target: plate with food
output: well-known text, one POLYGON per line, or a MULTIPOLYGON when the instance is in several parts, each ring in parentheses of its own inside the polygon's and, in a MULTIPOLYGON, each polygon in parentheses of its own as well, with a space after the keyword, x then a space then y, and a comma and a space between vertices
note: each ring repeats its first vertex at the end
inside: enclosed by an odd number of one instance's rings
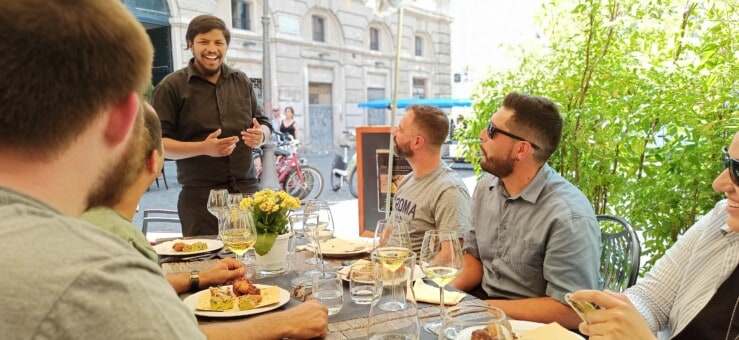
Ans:
POLYGON ((180 239, 178 240, 174 240, 163 242, 153 246, 154 249, 157 254, 163 256, 186 256, 217 251, 223 248, 224 244, 220 240, 208 239, 180 239))
MULTIPOLYGON (((536 322, 517 320, 509 320, 512 331, 512 339, 522 340, 566 339, 579 340, 585 338, 575 333, 568 330, 556 323, 545 324, 536 322)), ((488 339, 494 339, 497 331, 495 327, 491 326, 473 326, 464 329, 451 338, 457 340, 488 339)))
POLYGON ((211 287, 193 294, 184 299, 184 304, 193 311, 195 315, 211 317, 234 317, 252 315, 261 313, 275 309, 287 303, 290 299, 290 293, 286 290, 276 286, 256 284, 251 284, 248 279, 239 279, 231 285, 216 287, 211 287))
MULTIPOLYGON (((372 243, 356 240, 350 240, 338 238, 333 238, 320 243, 322 255, 327 256, 340 256, 355 255, 369 252, 372 248, 372 243)), ((305 246, 308 251, 313 251, 313 244, 309 244, 305 246)))

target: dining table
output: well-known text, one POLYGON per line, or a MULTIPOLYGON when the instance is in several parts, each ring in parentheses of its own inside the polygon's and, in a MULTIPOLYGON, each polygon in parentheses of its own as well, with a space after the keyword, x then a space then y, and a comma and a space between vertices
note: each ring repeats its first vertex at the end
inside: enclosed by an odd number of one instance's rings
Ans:
MULTIPOLYGON (((361 305, 354 303, 351 299, 348 286, 348 282, 344 282, 343 308, 336 314, 329 317, 328 333, 325 339, 356 339, 367 338, 367 327, 370 309, 370 304, 361 305)), ((310 250, 301 250, 291 254, 291 269, 280 275, 263 277, 254 271, 251 280, 254 284, 274 285, 291 292, 293 288, 290 281, 305 270, 314 267, 305 263, 305 259, 314 255, 310 250)), ((230 257, 229 253, 219 252, 215 256, 202 258, 194 261, 183 260, 179 261, 175 258, 167 258, 160 264, 165 274, 186 273, 204 270, 214 265, 223 257, 230 257)), ((437 339, 437 335, 426 332, 422 326, 428 322, 437 321, 440 316, 439 305, 417 302, 417 308, 420 327, 420 339, 437 339)), ((361 259, 369 259, 369 252, 344 256, 323 257, 326 264, 335 270, 361 259)), ((199 324, 214 323, 226 323, 241 319, 244 317, 222 318, 207 317, 197 315, 199 324)), ((303 302, 290 295, 290 301, 273 311, 285 310, 293 307, 303 302)), ((460 303, 485 303, 471 295, 467 295, 460 303)), ((386 312, 376 317, 393 320, 395 312, 386 312)), ((179 295, 182 300, 193 293, 192 292, 179 295)), ((388 324, 392 326, 392 320, 388 324)))

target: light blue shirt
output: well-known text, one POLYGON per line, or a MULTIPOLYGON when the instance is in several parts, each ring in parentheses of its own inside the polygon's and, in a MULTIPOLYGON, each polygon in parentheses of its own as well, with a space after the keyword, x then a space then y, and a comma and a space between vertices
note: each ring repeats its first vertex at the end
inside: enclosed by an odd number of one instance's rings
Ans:
POLYGON ((500 179, 487 173, 476 186, 472 201, 472 228, 465 235, 465 251, 481 260, 483 267, 482 288, 491 299, 516 299, 549 296, 565 304, 564 294, 583 289, 598 289, 600 257, 600 230, 592 206, 582 192, 558 174, 549 165, 544 165, 526 188, 516 196, 509 196, 500 179))

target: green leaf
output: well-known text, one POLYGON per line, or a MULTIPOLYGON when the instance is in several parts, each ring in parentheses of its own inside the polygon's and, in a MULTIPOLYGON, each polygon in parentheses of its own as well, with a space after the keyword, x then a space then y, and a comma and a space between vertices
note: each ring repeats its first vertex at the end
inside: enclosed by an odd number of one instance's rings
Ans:
POLYGON ((264 233, 257 235, 257 240, 254 246, 255 252, 261 256, 265 255, 270 251, 278 236, 276 233, 264 233))

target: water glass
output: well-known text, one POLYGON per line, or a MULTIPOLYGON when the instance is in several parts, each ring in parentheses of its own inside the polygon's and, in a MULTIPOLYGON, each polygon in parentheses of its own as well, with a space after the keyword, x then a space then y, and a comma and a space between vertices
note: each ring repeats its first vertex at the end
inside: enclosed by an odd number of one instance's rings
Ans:
POLYGON ((336 272, 320 272, 312 274, 312 298, 318 301, 328 308, 328 316, 333 315, 338 313, 342 309, 343 303, 343 287, 340 273, 336 272))
POLYGON ((504 340, 512 340, 511 326, 504 312, 500 309, 481 302, 475 302, 471 304, 461 304, 448 308, 446 313, 443 318, 443 337, 439 338, 452 339, 470 339, 475 331, 484 331, 491 335, 493 339, 504 340))
POLYGON ((352 265, 349 270, 349 277, 350 297, 354 303, 362 305, 369 304, 372 302, 374 287, 374 278, 371 263, 363 263, 352 265))
POLYGON ((403 258, 396 256, 386 256, 376 249, 371 255, 375 284, 368 322, 368 339, 419 339, 420 331, 417 307, 413 290, 412 272, 416 262, 416 254, 408 250, 403 258))

